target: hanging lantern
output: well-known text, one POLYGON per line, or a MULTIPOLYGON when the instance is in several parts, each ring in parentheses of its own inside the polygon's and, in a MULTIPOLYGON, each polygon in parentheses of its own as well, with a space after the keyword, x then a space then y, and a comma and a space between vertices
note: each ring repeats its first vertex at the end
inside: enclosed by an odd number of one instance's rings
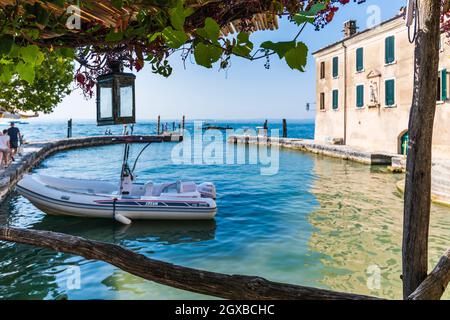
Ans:
POLYGON ((135 75, 128 73, 124 73, 122 63, 117 61, 112 61, 107 64, 111 70, 109 74, 102 75, 97 78, 97 126, 105 125, 128 124, 135 123, 135 75))

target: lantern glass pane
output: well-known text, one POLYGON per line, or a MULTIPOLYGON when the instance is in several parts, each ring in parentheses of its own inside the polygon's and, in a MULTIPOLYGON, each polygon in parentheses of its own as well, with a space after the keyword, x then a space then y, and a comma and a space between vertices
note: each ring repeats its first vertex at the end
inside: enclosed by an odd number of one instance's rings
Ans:
POLYGON ((112 96, 112 87, 101 87, 100 90, 100 118, 102 119, 107 118, 111 118, 113 117, 112 96))
POLYGON ((126 86, 120 88, 120 116, 121 118, 132 117, 133 115, 133 86, 126 86))

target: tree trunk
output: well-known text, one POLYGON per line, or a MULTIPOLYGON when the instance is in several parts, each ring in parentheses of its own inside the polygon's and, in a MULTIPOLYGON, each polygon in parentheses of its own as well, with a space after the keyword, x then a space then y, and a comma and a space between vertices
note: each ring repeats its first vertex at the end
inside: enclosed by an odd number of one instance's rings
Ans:
POLYGON ((406 170, 404 209, 403 254, 403 295, 405 299, 416 289, 427 276, 428 252, 428 239, 431 197, 431 166, 433 126, 436 106, 436 94, 439 58, 440 16, 441 0, 418 0, 419 14, 419 27, 415 47, 415 65, 413 99, 409 122, 409 149, 406 170))
POLYGON ((184 267, 148 258, 117 245, 89 240, 69 235, 45 231, 9 228, 0 226, 0 240, 9 241, 37 246, 71 254, 79 255, 87 259, 104 261, 136 276, 168 286, 193 292, 229 299, 262 300, 270 299, 335 300, 377 300, 379 298, 355 294, 338 292, 323 289, 273 282, 260 277, 239 275, 230 275, 184 267))
POLYGON ((436 266, 433 270, 414 292, 410 295, 408 299, 413 300, 439 300, 444 293, 450 281, 450 248, 441 258, 436 266))

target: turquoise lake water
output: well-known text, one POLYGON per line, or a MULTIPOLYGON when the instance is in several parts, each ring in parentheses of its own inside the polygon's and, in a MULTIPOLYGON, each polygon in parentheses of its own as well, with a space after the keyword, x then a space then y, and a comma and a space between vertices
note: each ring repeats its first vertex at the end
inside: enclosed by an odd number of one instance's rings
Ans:
MULTIPOLYGON (((372 295, 389 298, 401 298, 401 258, 402 198, 395 185, 404 176, 390 174, 382 167, 372 167, 335 159, 289 150, 281 150, 278 174, 271 176, 260 175, 260 165, 248 164, 218 165, 178 165, 173 163, 170 155, 175 143, 154 144, 144 152, 136 170, 139 180, 170 181, 177 180, 212 181, 217 185, 219 209, 215 221, 191 222, 149 222, 135 221, 129 228, 107 220, 95 220, 46 216, 21 196, 13 194, 0 206, 0 224, 18 227, 55 231, 118 244, 149 257, 186 266, 219 272, 262 276, 270 280, 372 295), (381 277, 379 287, 367 286, 375 266, 381 277)), ((86 260, 80 257, 0 241, 0 299, 50 299, 66 297, 72 299, 196 299, 204 296, 170 288, 137 278, 105 263, 86 260), (80 272, 80 289, 71 287, 69 280, 78 267, 80 272)), ((122 157, 122 146, 117 145, 61 152, 47 159, 34 171, 46 175, 117 181, 122 157)), ((450 224, 450 208, 433 206, 430 236, 430 268, 448 247, 450 224)), ((131 158, 136 156, 142 146, 134 145, 131 158)))

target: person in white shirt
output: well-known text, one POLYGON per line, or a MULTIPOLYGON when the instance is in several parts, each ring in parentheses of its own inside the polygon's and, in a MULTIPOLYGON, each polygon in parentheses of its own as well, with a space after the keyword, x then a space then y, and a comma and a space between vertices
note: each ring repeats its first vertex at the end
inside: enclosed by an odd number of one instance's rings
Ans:
POLYGON ((11 152, 10 145, 10 139, 9 135, 4 132, 8 130, 4 130, 3 132, 0 132, 0 152, 2 155, 2 166, 5 168, 9 165, 10 161, 11 152))

